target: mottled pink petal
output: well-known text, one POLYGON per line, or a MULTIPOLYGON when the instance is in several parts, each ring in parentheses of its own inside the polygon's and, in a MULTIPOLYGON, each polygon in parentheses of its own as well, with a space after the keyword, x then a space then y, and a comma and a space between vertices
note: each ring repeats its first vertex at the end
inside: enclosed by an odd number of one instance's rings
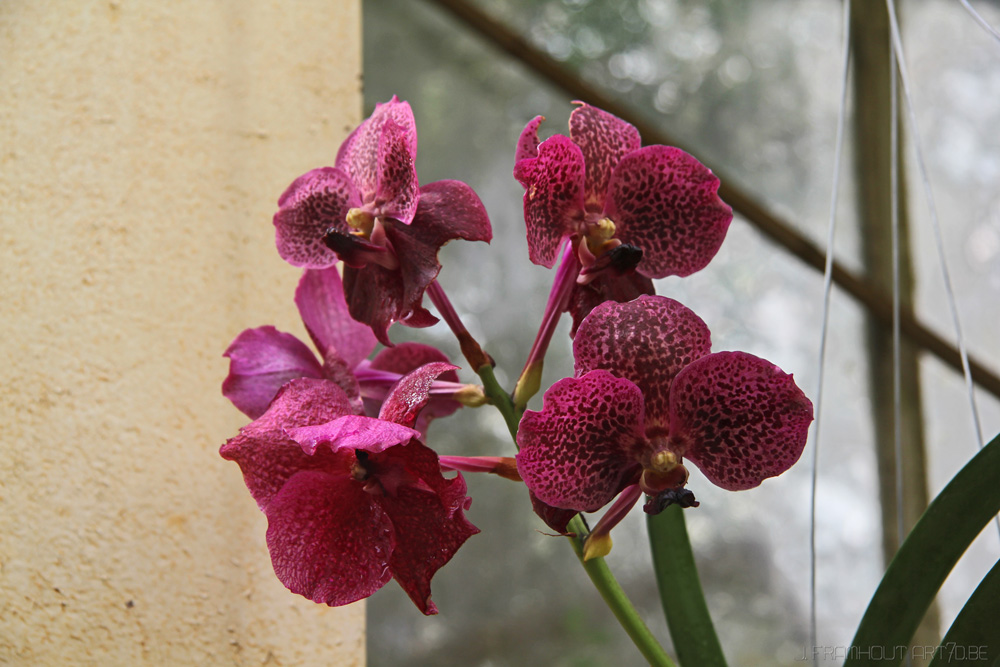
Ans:
POLYGON ((515 164, 526 159, 536 158, 538 154, 539 139, 538 138, 538 128, 544 120, 543 116, 539 115, 534 118, 526 125, 519 138, 515 154, 515 164))
POLYGON ((337 256, 323 242, 324 234, 332 227, 344 232, 351 231, 346 222, 347 211, 362 204, 359 195, 349 176, 339 169, 327 167, 313 170, 296 179, 281 196, 278 203, 279 209, 273 219, 279 255, 286 261, 296 266, 307 268, 325 268, 337 263, 337 256))
POLYGON ((420 224, 426 229, 425 234, 431 234, 445 242, 456 239, 490 242, 492 238, 492 228, 486 211, 479 197, 470 186, 458 180, 440 180, 420 187, 420 199, 417 215, 420 219, 420 224))
POLYGON ((458 367, 446 362, 432 362, 419 367, 401 378, 396 384, 384 401, 379 414, 380 419, 410 427, 415 424, 418 414, 430 399, 430 388, 434 381, 441 375, 449 371, 453 371, 458 367))
POLYGON ((639 468, 637 457, 643 438, 643 397, 638 387, 628 380, 616 377, 607 371, 597 370, 577 378, 566 378, 555 383, 544 394, 542 412, 526 411, 520 423, 517 439, 520 450, 516 457, 518 470, 528 487, 541 502, 559 508, 580 511, 594 511, 605 505, 628 484, 636 481, 639 468))
MULTIPOLYGON (((354 414, 364 414, 364 408, 361 393, 361 388, 353 367, 337 355, 335 351, 331 351, 325 359, 323 367, 324 377, 328 380, 336 384, 344 391, 352 406, 354 414)), ((369 328, 367 333, 371 335, 369 328)))
POLYGON ((292 379, 301 377, 324 378, 323 369, 310 349, 293 335, 281 332, 271 325, 243 331, 230 345, 223 354, 230 359, 229 373, 222 385, 222 393, 240 410, 252 419, 260 417, 266 410, 282 385, 292 379))
POLYGON ((389 449, 378 458, 376 465, 380 467, 404 466, 407 473, 421 483, 400 486, 396 494, 388 494, 380 498, 380 503, 391 520, 395 531, 396 547, 392 552, 390 562, 393 576, 424 614, 433 614, 438 611, 430 599, 430 579, 439 568, 449 561, 461 545, 479 530, 466 519, 463 512, 472 503, 466 494, 466 484, 461 475, 446 480, 441 474, 437 454, 417 441, 413 441, 408 446, 389 449))
POLYGON ((331 382, 309 378, 294 379, 283 386, 265 413, 240 430, 239 435, 227 441, 220 449, 220 455, 239 464, 249 491, 263 511, 291 475, 302 469, 337 469, 334 454, 328 449, 319 451, 314 457, 309 455, 287 435, 285 429, 327 422, 352 413, 352 406, 342 390, 331 382))
POLYGON ((371 116, 355 129, 342 144, 338 152, 335 165, 345 171, 354 181, 359 191, 365 194, 374 194, 378 186, 379 146, 384 125, 390 121, 402 128, 407 151, 414 160, 417 152, 417 140, 416 127, 411 108, 407 102, 401 102, 394 96, 389 102, 377 104, 371 116))
POLYGON ((535 263, 550 268, 554 265, 564 238, 575 231, 575 226, 584 216, 584 158, 579 148, 568 138, 562 135, 555 135, 538 145, 538 156, 533 163, 523 200, 530 260, 535 263))
POLYGON ((588 209, 599 211, 604 210, 606 196, 613 169, 625 155, 641 147, 641 139, 637 129, 625 121, 603 110, 579 102, 580 106, 571 113, 569 123, 571 139, 580 147, 586 164, 585 201, 588 209))
POLYGON ((414 162, 415 156, 408 151, 405 130, 389 119, 384 125, 378 149, 378 182, 375 194, 375 214, 393 218, 407 225, 411 222, 416 211, 418 199, 418 181, 414 162))
POLYGON ((351 318, 345 300, 341 278, 335 266, 322 270, 305 270, 295 294, 295 301, 305 326, 318 350, 325 357, 332 351, 351 368, 355 367, 373 351, 376 345, 376 340, 369 327, 351 318))
POLYGON ((420 435, 417 431, 402 425, 380 419, 349 414, 324 423, 285 428, 288 437, 297 442, 304 452, 311 454, 327 448, 336 453, 345 448, 352 451, 360 449, 370 453, 377 453, 393 446, 407 443, 420 435))
MULTIPOLYGON (((402 376, 423 365, 434 362, 449 362, 448 357, 437 348, 419 343, 407 342, 382 350, 371 362, 371 369, 393 372, 402 376)), ((432 394, 429 402, 420 412, 414 428, 425 434, 431 421, 452 414, 462 407, 461 403, 446 396, 432 394)), ((450 382, 459 382, 458 374, 452 369, 438 376, 438 380, 450 382)))
POLYGON ((648 432, 666 428, 669 423, 670 385, 676 375, 691 362, 709 353, 711 347, 710 330, 695 313, 675 300, 660 296, 641 296, 630 303, 606 302, 594 308, 581 324, 574 340, 575 371, 578 376, 598 368, 605 369, 638 385, 645 401, 645 425, 648 432))
POLYGON ((265 511, 268 519, 267 542, 276 575, 289 590, 317 602, 335 606, 344 605, 369 596, 387 583, 391 577, 388 560, 396 542, 392 525, 371 494, 365 493, 362 484, 350 479, 348 467, 338 475, 317 471, 301 471, 291 477, 265 511))
POLYGON ((615 275, 611 273, 604 273, 585 285, 575 285, 569 301, 568 309, 573 321, 570 334, 574 336, 585 317, 597 306, 607 301, 623 303, 631 301, 643 295, 654 295, 655 290, 652 280, 636 272, 632 272, 622 275, 615 275))
POLYGON ((671 414, 670 441, 715 484, 727 490, 740 490, 756 487, 766 478, 781 474, 799 459, 805 445, 809 426, 813 417, 812 404, 794 382, 793 377, 767 361, 743 352, 721 352, 702 357, 680 372, 673 383, 670 405, 671 414))
POLYGON ((637 270, 650 278, 662 278, 670 275, 687 276, 705 267, 721 246, 732 218, 732 209, 717 196, 719 181, 709 169, 680 149, 663 146, 650 146, 630 153, 622 158, 612 175, 604 211, 616 224, 615 236, 623 242, 637 246, 645 252, 637 270))

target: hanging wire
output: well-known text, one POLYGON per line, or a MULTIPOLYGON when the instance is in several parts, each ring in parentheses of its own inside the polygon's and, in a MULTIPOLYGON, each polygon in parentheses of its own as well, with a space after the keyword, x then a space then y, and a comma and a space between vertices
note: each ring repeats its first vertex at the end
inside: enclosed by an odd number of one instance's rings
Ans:
MULTIPOLYGON (((909 82, 893 0, 886 0, 889 11, 891 36, 907 111, 907 116, 911 129, 917 162, 930 214, 937 253, 950 312, 956 335, 978 449, 983 450, 984 443, 979 415, 968 359, 968 355, 961 327, 955 294, 952 285, 946 260, 942 233, 923 154, 914 109, 911 98, 909 82)), ((994 521, 1000 537, 1000 516, 996 516, 994 521)))
POLYGON ((810 520, 810 638, 814 666, 818 666, 817 637, 817 612, 816 521, 818 466, 818 456, 820 441, 823 385, 832 283, 837 205, 846 119, 847 93, 850 58, 850 0, 843 0, 843 29, 841 90, 835 146, 831 200, 824 270, 823 297, 823 308, 818 365, 814 433, 811 467, 810 520))
POLYGON ((971 5, 967 0, 958 0, 963 6, 983 28, 989 32, 999 43, 1000 41, 1000 32, 988 23, 971 5))
POLYGON ((889 15, 891 36, 904 98, 922 184, 927 201, 945 290, 961 359, 978 447, 982 449, 984 445, 980 422, 968 360, 968 355, 960 323, 956 299, 952 285, 945 255, 943 239, 941 228, 920 141, 919 130, 910 93, 911 89, 902 46, 898 22, 892 0, 887 0, 889 15))
POLYGON ((890 41, 890 214, 891 236, 892 278, 892 313, 893 419, 896 512, 897 550, 903 542, 905 531, 903 504, 902 402, 900 312, 901 303, 900 292, 900 247, 899 228, 900 224, 899 207, 899 147, 898 92, 896 57, 894 42, 890 41))

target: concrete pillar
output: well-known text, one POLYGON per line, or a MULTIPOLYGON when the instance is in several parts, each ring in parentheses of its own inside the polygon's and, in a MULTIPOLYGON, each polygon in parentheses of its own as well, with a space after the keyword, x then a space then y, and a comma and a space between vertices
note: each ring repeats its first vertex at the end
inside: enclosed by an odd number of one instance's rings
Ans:
POLYGON ((277 198, 294 177, 313 167, 332 164, 340 141, 360 118, 360 8, 358 0, 220 0, 204 2, 5 0, 0 5, 0 537, 0 663, 28 665, 363 665, 364 657, 363 605, 331 610, 289 593, 273 575, 264 540, 266 522, 245 490, 238 467, 217 457, 218 446, 246 421, 218 392, 228 365, 220 353, 242 328, 270 323, 304 337, 291 296, 300 273, 276 256, 271 221, 277 198))

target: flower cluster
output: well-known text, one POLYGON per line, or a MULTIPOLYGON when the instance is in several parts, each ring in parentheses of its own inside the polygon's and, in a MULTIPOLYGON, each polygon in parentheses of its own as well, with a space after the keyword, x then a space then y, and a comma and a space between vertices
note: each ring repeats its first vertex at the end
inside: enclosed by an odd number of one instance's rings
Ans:
POLYGON ((381 105, 342 143, 333 166, 316 169, 296 179, 280 198, 274 222, 278 254, 303 272, 294 300, 314 347, 271 326, 245 330, 225 350, 231 366, 222 393, 252 421, 220 449, 223 457, 239 464, 249 491, 268 519, 267 544, 277 576, 289 589, 318 602, 337 606, 367 597, 394 578, 424 614, 437 612, 430 598, 430 579, 477 530, 464 516, 471 504, 461 472, 490 472, 525 484, 536 512, 552 529, 564 534, 575 514, 611 507, 586 539, 585 558, 601 556, 611 548, 610 530, 644 493, 646 512, 657 513, 672 504, 696 507, 684 461, 697 466, 712 483, 729 490, 749 489, 789 468, 801 456, 813 407, 790 376, 765 360, 743 352, 712 352, 708 326, 684 304, 655 294, 653 279, 694 273, 707 265, 722 244, 733 213, 718 197, 719 180, 693 157, 673 147, 642 146, 636 128, 608 113, 582 103, 570 116, 570 133, 539 141, 540 116, 528 123, 517 144, 514 175, 525 188, 524 209, 530 261, 551 268, 562 257, 539 333, 512 398, 497 389, 488 358, 461 323, 437 281, 439 248, 453 239, 490 241, 491 229, 483 204, 468 185, 454 180, 419 186, 415 169, 417 131, 409 104, 395 98, 381 105), (428 421, 488 402, 498 406, 516 435, 517 456, 467 457, 439 455, 428 445, 428 421), (429 326, 438 320, 422 305, 425 293, 454 332, 483 385, 463 384, 446 355, 431 346, 390 341, 390 325, 429 326), (541 411, 527 410, 555 324, 563 312, 571 313, 575 370, 545 391, 541 411))

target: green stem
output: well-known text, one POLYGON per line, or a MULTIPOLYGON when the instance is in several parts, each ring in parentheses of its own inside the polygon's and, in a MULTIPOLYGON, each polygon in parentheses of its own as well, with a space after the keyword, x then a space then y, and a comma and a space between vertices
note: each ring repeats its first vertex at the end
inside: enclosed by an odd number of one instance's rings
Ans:
POLYGON ((493 405, 497 408, 503 417, 510 433, 515 443, 519 424, 519 417, 510 395, 499 385, 491 365, 486 364, 478 368, 477 373, 482 381, 485 394, 493 405))
POLYGON ((726 661, 720 645, 705 601, 687 531, 682 508, 673 504, 657 515, 648 515, 647 525, 650 538, 654 566, 663 607, 678 658, 682 664, 704 667, 726 667, 726 661))
POLYGON ((608 567, 604 558, 594 558, 583 561, 583 545, 587 530, 582 518, 578 515, 569 522, 569 530, 575 534, 570 541, 587 574, 623 628, 646 660, 654 667, 676 667, 676 663, 669 657, 643 621, 608 567))

